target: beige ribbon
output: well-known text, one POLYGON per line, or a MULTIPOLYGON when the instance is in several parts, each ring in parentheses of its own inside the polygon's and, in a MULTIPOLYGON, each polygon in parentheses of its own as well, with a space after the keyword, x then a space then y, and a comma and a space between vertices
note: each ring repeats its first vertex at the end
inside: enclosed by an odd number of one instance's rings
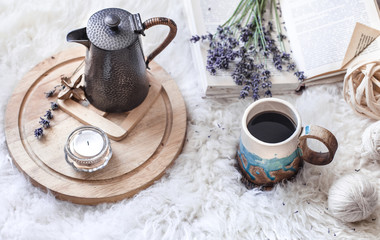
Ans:
POLYGON ((349 104, 354 111, 360 115, 369 117, 373 119, 380 120, 380 61, 379 60, 375 61, 372 61, 359 64, 347 70, 347 72, 344 78, 343 89, 343 93, 345 101, 349 104))

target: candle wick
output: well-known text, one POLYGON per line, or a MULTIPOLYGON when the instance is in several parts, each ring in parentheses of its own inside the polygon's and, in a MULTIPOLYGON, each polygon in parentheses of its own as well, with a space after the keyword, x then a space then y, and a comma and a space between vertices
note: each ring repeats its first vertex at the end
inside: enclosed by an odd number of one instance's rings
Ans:
POLYGON ((87 141, 88 147, 89 145, 89 141, 87 141))

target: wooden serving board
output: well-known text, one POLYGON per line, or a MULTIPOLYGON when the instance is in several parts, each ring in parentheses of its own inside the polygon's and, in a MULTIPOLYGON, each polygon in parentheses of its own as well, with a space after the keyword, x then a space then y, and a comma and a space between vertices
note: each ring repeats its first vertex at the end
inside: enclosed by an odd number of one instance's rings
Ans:
MULTIPOLYGON (((113 202, 130 197, 149 186, 156 180, 160 178, 182 150, 186 133, 186 110, 183 98, 174 80, 157 64, 152 61, 150 74, 161 84, 160 94, 147 112, 128 134, 125 138, 118 141, 111 140, 113 156, 105 168, 92 173, 78 172, 66 163, 64 156, 64 145, 70 133, 75 129, 83 124, 60 109, 53 111, 54 117, 51 121, 51 128, 44 129, 44 136, 39 140, 34 137, 34 129, 39 128, 39 117, 43 116, 50 107, 50 102, 56 101, 56 97, 46 98, 44 92, 47 92, 60 84, 60 75, 72 73, 84 58, 85 48, 75 48, 61 52, 42 62, 26 74, 14 91, 6 109, 5 130, 7 144, 14 163, 31 181, 34 185, 50 191, 59 199, 65 200, 80 204, 92 205, 107 202, 113 202)), ((107 114, 106 118, 116 124, 120 124, 125 120, 126 114, 107 114)))

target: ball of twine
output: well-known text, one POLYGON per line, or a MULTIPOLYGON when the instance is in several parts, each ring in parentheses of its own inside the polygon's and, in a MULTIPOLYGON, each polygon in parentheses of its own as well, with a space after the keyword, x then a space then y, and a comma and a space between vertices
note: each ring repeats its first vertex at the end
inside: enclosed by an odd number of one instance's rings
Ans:
POLYGON ((328 205, 329 209, 334 216, 339 219, 345 222, 355 222, 363 220, 367 218, 375 211, 377 204, 378 198, 376 185, 370 182, 370 180, 364 175, 359 173, 355 173, 344 176, 335 182, 332 186, 329 191, 328 200, 328 205))
POLYGON ((369 62, 363 63, 348 69, 346 74, 344 78, 343 91, 345 101, 350 104, 353 110, 361 115, 363 115, 375 119, 380 120, 380 61, 373 61, 369 62))
POLYGON ((380 162, 380 121, 377 121, 366 128, 362 136, 361 155, 362 157, 372 159, 370 160, 375 160, 376 162, 380 162))

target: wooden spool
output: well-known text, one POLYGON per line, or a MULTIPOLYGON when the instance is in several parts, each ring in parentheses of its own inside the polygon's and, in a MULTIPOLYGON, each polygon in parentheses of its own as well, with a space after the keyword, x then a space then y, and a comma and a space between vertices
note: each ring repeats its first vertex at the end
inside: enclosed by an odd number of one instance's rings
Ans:
MULTIPOLYGON (((83 124, 62 110, 53 111, 54 117, 51 121, 51 128, 44 129, 45 135, 39 140, 34 137, 33 130, 39 127, 39 117, 44 115, 49 108, 51 101, 55 101, 57 97, 45 98, 44 94, 59 84, 61 75, 72 73, 84 58, 85 48, 74 48, 62 52, 42 62, 27 73, 17 87, 8 103, 6 111, 5 130, 7 144, 14 163, 31 181, 34 185, 50 191, 59 199, 65 200, 80 204, 92 205, 107 202, 113 202, 130 197, 149 186, 156 180, 160 178, 182 150, 186 133, 186 110, 183 98, 173 79, 155 62, 151 62, 151 77, 162 85, 160 93, 150 108, 137 124, 130 130, 125 138, 117 138, 118 141, 111 140, 111 145, 113 152, 113 157, 105 168, 93 173, 78 172, 66 163, 63 149, 68 136, 75 129, 83 124)), ((120 114, 108 114, 104 116, 115 125, 122 125, 128 115, 124 113, 120 114)))

